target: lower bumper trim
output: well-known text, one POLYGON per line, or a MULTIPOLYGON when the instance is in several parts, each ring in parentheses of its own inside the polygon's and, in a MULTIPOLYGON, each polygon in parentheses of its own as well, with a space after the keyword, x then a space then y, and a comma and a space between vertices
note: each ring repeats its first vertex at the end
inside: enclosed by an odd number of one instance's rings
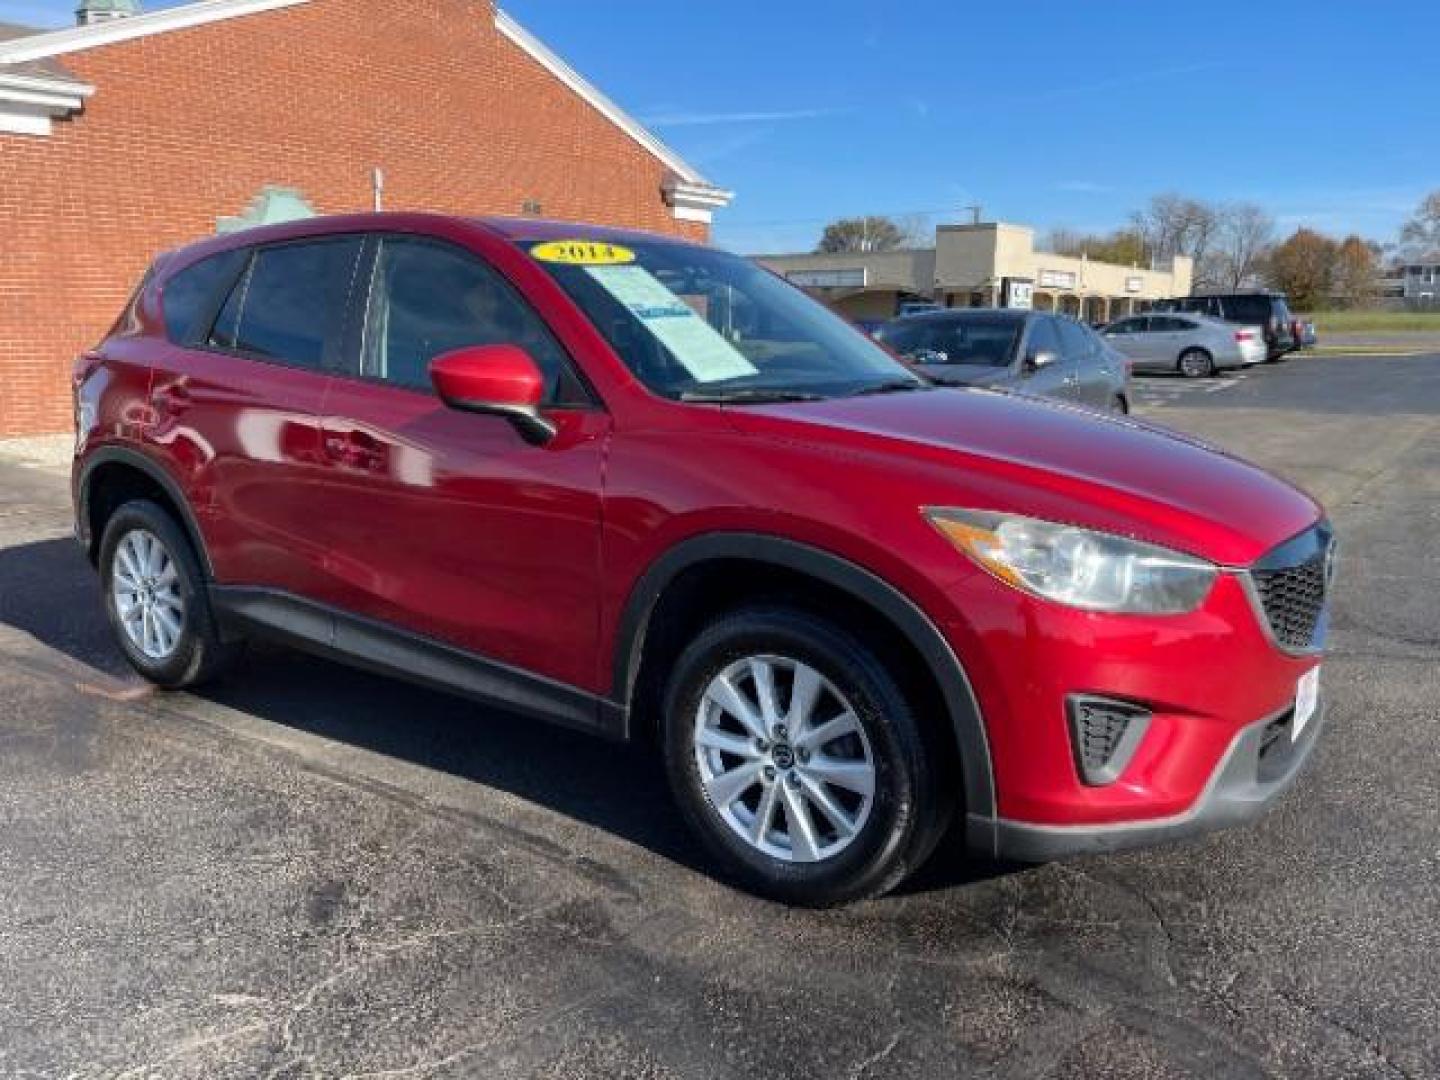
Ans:
POLYGON ((994 858, 1022 862, 1044 862, 1077 855, 1101 853, 1153 845, 1196 836, 1256 820, 1293 783, 1307 761, 1326 719, 1326 707, 1321 701, 1300 738, 1283 747, 1274 746, 1276 725, 1284 722, 1286 714, 1266 718, 1245 727, 1236 735, 1200 797, 1188 811, 1167 818, 1097 825, 1047 825, 970 814, 966 821, 967 846, 994 858))

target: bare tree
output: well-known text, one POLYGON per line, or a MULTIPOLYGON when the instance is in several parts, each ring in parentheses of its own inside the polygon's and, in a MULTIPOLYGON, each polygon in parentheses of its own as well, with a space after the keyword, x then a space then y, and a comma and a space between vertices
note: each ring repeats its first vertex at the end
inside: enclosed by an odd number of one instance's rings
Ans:
POLYGON ((825 228, 816 250, 821 253, 886 251, 901 247, 906 239, 904 232, 895 221, 887 217, 871 215, 865 217, 840 219, 830 223, 825 228))
POLYGON ((1042 241, 1042 248, 1055 254, 1076 257, 1084 256, 1097 261, 1128 266, 1141 264, 1144 260, 1144 239, 1134 228, 1121 228, 1107 234, 1092 234, 1061 226, 1050 229, 1042 241))
POLYGON ((1237 203, 1221 208, 1218 230, 1215 265, 1212 273, 1220 279, 1216 284, 1236 290, 1256 276, 1261 258, 1272 243, 1275 229, 1274 219, 1259 205, 1252 203, 1237 203))
POLYGON ((1431 254, 1440 250, 1440 189, 1432 192, 1424 198, 1413 216, 1403 225, 1400 236, 1401 242, 1409 251, 1418 256, 1431 254))
POLYGON ((1152 263, 1164 262, 1178 255, 1191 257, 1196 264, 1196 284, 1203 283, 1203 272, 1210 268, 1209 255, 1219 227, 1219 212, 1212 204, 1170 192, 1154 196, 1147 207, 1132 214, 1131 220, 1135 230, 1144 238, 1145 247, 1152 263))

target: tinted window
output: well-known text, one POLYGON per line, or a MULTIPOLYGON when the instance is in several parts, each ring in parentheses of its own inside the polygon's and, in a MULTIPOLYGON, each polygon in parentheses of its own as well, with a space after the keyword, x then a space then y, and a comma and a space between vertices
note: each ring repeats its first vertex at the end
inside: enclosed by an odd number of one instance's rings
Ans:
POLYGON ((573 242, 581 259, 555 257, 565 242, 524 242, 537 264, 567 292, 638 378, 654 391, 669 397, 711 401, 762 401, 771 396, 836 396, 893 385, 924 385, 876 343, 792 285, 744 257, 684 243, 625 240, 623 247, 602 240, 573 242), (605 262, 585 262, 590 248, 605 252, 605 262))
POLYGON ((235 285, 212 330, 210 344, 314 370, 326 366, 326 352, 338 350, 348 298, 361 244, 356 238, 290 244, 257 250, 247 271, 235 285))
POLYGON ((1226 321, 1263 325, 1268 323, 1272 315, 1272 306, 1270 298, 1262 296, 1239 296, 1226 298, 1224 304, 1226 321))
POLYGON ((196 325, 198 320, 212 311, 217 291, 229 283, 246 253, 241 250, 224 252, 204 259, 182 270, 169 279, 163 286, 162 305, 167 336, 174 343, 188 343, 201 328, 196 325))
POLYGON ((877 333, 877 337, 902 354, 930 363, 1006 367, 1012 362, 1016 344, 1023 321, 1017 318, 982 316, 978 317, 941 318, 907 321, 888 324, 877 333))
POLYGON ((546 377, 546 401, 584 399, 567 374, 565 353, 530 306, 495 271, 471 254, 439 244, 405 239, 383 239, 380 244, 375 268, 361 373, 414 389, 430 389, 429 364, 437 355, 470 345, 511 344, 525 348, 546 377))
POLYGON ((1141 332, 1145 320, 1142 318, 1129 318, 1112 324, 1106 328, 1106 333, 1113 334, 1131 334, 1141 332))
POLYGON ((1059 354, 1061 350, 1061 344, 1059 336, 1055 328, 1054 320, 1048 317, 1040 316, 1033 320, 1028 335, 1026 348, 1027 354, 1032 356, 1038 352, 1045 351, 1059 354))
POLYGON ((1064 354, 1068 357, 1082 357, 1090 351, 1091 343, 1084 329, 1078 324, 1070 320, 1057 320, 1064 354))

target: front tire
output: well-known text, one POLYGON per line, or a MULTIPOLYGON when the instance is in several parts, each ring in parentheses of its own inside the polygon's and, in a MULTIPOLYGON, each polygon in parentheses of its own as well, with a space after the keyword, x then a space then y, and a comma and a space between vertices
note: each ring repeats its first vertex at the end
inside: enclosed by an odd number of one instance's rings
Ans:
POLYGON ((167 512, 153 502, 139 500, 123 504, 107 522, 100 545, 99 566, 107 614, 115 637, 128 662, 145 679, 168 690, 197 686, 215 677, 232 660, 235 649, 220 641, 199 562, 187 537, 167 512))
POLYGON ((679 657, 670 679, 664 714, 664 750, 670 782, 684 818, 732 880, 752 892, 791 904, 821 908, 884 894, 925 861, 945 829, 952 803, 943 789, 942 752, 901 690, 892 672, 866 644, 827 620, 789 607, 754 607, 727 614, 706 627, 679 657))

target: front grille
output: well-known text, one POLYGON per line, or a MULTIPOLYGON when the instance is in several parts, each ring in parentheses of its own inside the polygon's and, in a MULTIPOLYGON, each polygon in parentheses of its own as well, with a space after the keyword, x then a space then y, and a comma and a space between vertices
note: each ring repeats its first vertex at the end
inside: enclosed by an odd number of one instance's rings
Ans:
POLYGON ((1333 544, 1328 528, 1317 527, 1278 548, 1259 562, 1250 572, 1263 613, 1276 640, 1285 648, 1297 650, 1313 648, 1319 644, 1318 638, 1327 599, 1333 544))

